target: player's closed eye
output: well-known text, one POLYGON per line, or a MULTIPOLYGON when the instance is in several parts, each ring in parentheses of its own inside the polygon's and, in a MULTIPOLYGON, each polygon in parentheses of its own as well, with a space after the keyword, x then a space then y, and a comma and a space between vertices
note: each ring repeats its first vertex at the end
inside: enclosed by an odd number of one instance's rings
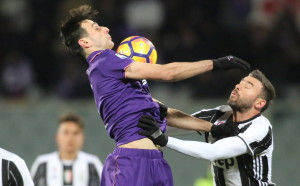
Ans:
POLYGON ((250 82, 243 80, 239 82, 241 83, 239 84, 243 85, 244 88, 249 89, 253 87, 253 86, 250 82))

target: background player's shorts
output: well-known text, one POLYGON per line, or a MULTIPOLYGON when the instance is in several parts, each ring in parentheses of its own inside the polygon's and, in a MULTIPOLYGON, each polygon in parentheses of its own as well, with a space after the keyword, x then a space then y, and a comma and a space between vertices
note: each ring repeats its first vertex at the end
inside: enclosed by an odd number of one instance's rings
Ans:
POLYGON ((113 153, 109 154, 106 160, 103 168, 101 182, 101 186, 173 186, 173 180, 172 173, 170 167, 167 162, 163 158, 163 154, 161 151, 157 150, 131 149, 127 148, 116 148, 113 153))

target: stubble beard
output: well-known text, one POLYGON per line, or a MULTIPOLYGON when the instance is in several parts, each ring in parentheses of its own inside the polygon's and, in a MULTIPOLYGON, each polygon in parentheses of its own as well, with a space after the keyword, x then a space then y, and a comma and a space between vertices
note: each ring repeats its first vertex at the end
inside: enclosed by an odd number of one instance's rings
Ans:
POLYGON ((227 102, 230 107, 232 108, 233 112, 238 112, 243 113, 249 110, 250 108, 251 110, 251 108, 253 104, 252 105, 252 100, 241 101, 239 98, 235 100, 233 100, 229 98, 228 102, 227 102))

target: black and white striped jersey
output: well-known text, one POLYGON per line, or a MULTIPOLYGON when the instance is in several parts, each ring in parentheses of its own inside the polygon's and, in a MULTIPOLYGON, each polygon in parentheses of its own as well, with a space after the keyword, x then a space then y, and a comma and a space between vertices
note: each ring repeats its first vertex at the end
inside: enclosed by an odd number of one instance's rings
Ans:
POLYGON ((32 166, 31 171, 31 175, 33 179, 35 186, 99 186, 103 166, 100 160, 94 155, 87 153, 83 152, 79 152, 76 160, 72 161, 64 161, 59 158, 58 152, 53 152, 48 154, 38 156, 32 166))
POLYGON ((1 162, 0 160, 1 171, 0 182, 0 186, 34 186, 33 182, 28 169, 23 159, 22 159, 18 156, 1 148, 0 149, 0 156, 1 162))
MULTIPOLYGON (((214 177, 215 186, 269 186, 276 185, 271 180, 271 166, 273 146, 273 142, 272 127, 268 119, 263 116, 264 115, 259 114, 245 121, 237 123, 240 130, 238 137, 242 139, 248 148, 248 153, 239 156, 226 159, 217 160, 211 163, 212 172, 214 177)), ((209 121, 216 125, 224 124, 227 120, 232 120, 232 109, 227 104, 213 109, 207 109, 194 113, 193 116, 199 118, 209 121)), ((213 143, 218 140, 212 137, 210 133, 205 133, 206 142, 213 143)))

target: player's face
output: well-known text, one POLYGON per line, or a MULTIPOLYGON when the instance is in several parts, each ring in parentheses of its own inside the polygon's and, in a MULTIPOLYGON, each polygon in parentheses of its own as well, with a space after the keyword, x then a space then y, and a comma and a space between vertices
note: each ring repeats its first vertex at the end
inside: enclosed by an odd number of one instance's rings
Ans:
POLYGON ((67 122, 65 122, 61 123, 58 129, 56 139, 58 147, 58 150, 67 153, 74 153, 79 151, 82 147, 84 139, 84 137, 82 129, 75 123, 71 121, 67 122))
POLYGON ((114 44, 110 35, 109 34, 109 29, 106 27, 100 26, 95 22, 91 20, 85 20, 81 23, 81 27, 85 30, 87 34, 83 39, 87 42, 89 47, 93 47, 98 50, 111 49, 113 48, 114 44))
POLYGON ((259 98, 262 90, 263 86, 259 80, 250 76, 248 76, 244 78, 235 86, 235 88, 231 93, 229 98, 228 103, 234 110, 241 111, 246 111, 254 107, 255 105, 261 98, 259 98))

